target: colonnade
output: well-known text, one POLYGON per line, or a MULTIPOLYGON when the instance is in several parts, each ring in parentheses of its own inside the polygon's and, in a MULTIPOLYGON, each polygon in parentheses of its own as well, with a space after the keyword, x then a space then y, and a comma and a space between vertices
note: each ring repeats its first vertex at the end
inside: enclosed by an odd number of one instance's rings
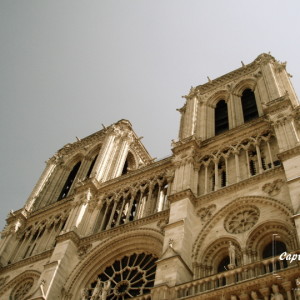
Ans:
POLYGON ((278 152, 277 142, 274 136, 267 132, 266 134, 258 136, 254 138, 252 137, 243 141, 237 145, 229 146, 212 154, 202 156, 198 162, 199 169, 198 170, 198 194, 203 195, 229 185, 262 173, 267 170, 279 165, 281 164, 276 155, 278 152))

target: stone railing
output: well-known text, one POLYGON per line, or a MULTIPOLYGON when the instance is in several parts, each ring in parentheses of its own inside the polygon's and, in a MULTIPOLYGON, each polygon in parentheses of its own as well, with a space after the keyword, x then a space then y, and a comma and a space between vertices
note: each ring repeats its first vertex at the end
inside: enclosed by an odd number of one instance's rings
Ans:
MULTIPOLYGON (((210 291, 230 285, 240 283, 269 274, 273 274, 280 277, 280 274, 276 274, 276 272, 285 269, 292 268, 297 266, 297 260, 291 263, 288 261, 279 259, 279 256, 267 259, 235 268, 231 270, 216 274, 206 277, 188 282, 189 283, 182 284, 175 287, 176 293, 176 299, 181 299, 198 294, 204 293, 210 291)), ((293 252, 293 254, 299 254, 300 250, 296 252, 293 252)))

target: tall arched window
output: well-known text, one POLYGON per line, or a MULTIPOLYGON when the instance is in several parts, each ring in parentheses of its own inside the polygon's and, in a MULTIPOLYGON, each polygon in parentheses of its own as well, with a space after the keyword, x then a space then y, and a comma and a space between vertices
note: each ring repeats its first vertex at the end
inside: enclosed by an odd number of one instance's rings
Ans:
POLYGON ((131 171, 136 168, 135 160, 133 154, 130 152, 129 151, 125 162, 124 165, 121 175, 127 174, 130 170, 131 171))
MULTIPOLYGON (((218 273, 224 272, 228 270, 228 265, 230 264, 230 260, 229 256, 225 256, 227 257, 224 257, 218 265, 217 270, 218 273)), ((218 281, 218 286, 222 286, 226 285, 226 279, 227 278, 223 277, 218 281)))
POLYGON ((226 100, 220 100, 217 104, 215 110, 215 135, 217 135, 229 129, 228 115, 228 111, 227 104, 225 101, 226 100))
POLYGON ((258 117, 259 116, 258 113, 256 101, 254 93, 251 89, 245 89, 242 94, 241 99, 243 114, 244 118, 244 122, 247 122, 258 117))
POLYGON ((58 201, 64 199, 68 194, 74 181, 80 167, 81 163, 82 162, 78 162, 73 168, 70 173, 61 192, 57 200, 58 201))
POLYGON ((93 168, 97 159, 98 155, 96 155, 91 164, 87 173, 86 178, 88 179, 90 176, 93 168))

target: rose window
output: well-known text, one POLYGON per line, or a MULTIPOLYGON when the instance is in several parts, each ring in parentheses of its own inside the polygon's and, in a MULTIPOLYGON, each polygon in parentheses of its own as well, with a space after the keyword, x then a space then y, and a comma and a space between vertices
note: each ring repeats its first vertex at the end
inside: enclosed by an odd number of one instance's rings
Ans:
POLYGON ((130 256, 126 256, 121 259, 116 261, 110 266, 105 269, 102 273, 97 276, 97 279, 90 284, 89 288, 84 291, 86 299, 101 299, 101 295, 105 300, 118 300, 129 299, 141 295, 150 293, 150 288, 153 287, 154 283, 156 267, 155 262, 158 259, 149 254, 142 253, 140 254, 133 254, 130 256))
POLYGON ((31 278, 23 281, 20 285, 15 288, 13 293, 12 298, 14 300, 21 300, 25 299, 26 296, 28 296, 28 293, 32 287, 34 283, 34 280, 31 278))
POLYGON ((246 232, 256 224, 259 218, 259 209, 255 206, 248 206, 242 208, 234 213, 230 213, 226 218, 224 222, 224 226, 227 232, 235 234, 246 232))

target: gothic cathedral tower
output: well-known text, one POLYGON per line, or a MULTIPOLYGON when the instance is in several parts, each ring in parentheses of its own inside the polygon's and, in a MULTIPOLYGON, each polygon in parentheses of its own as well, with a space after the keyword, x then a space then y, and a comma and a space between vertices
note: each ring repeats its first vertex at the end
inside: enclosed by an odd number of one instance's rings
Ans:
POLYGON ((26 300, 119 300, 232 299, 300 299, 300 107, 284 63, 280 63, 268 54, 262 54, 251 63, 207 83, 191 89, 179 111, 181 116, 178 140, 172 142, 172 155, 162 160, 153 160, 133 130, 129 121, 122 120, 74 143, 66 145, 47 161, 46 167, 23 208, 9 214, 0 241, 0 299, 26 300))

